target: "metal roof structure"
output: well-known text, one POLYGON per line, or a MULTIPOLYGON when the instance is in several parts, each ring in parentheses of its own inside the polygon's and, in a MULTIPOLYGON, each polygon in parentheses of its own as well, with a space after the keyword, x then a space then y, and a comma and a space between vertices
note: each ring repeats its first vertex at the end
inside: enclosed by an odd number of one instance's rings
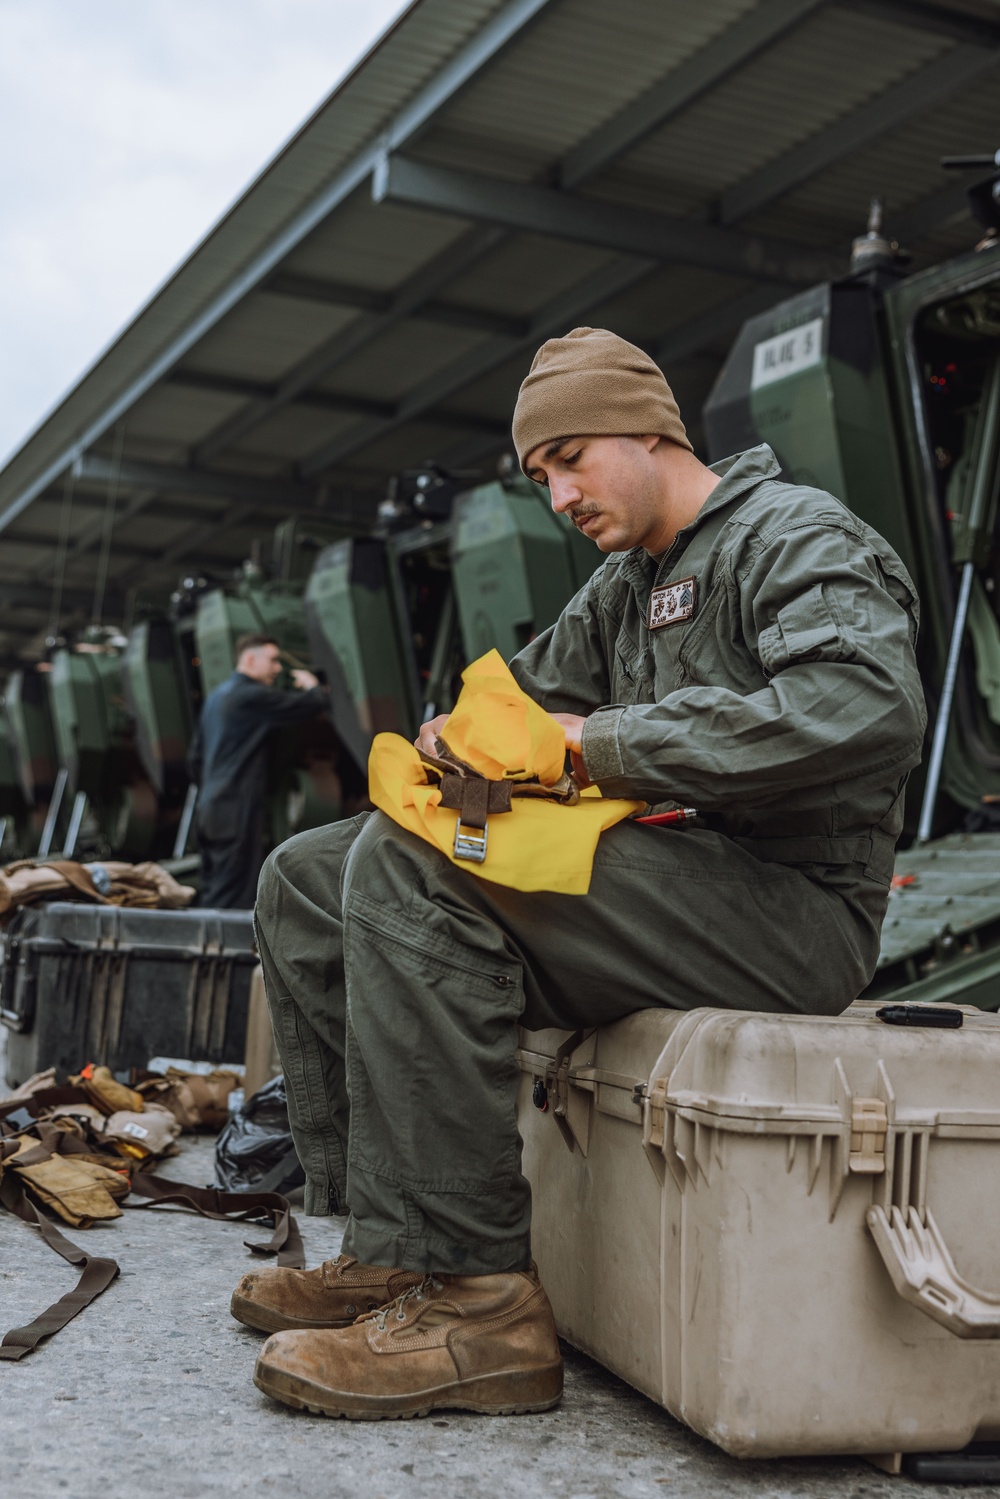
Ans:
POLYGON ((926 265, 974 243, 962 187, 939 169, 941 154, 994 147, 1000 94, 1000 15, 994 0, 623 0, 415 0, 0 470, 0 668, 37 656, 57 613, 63 626, 86 621, 98 606, 113 621, 136 599, 163 602, 186 566, 227 570, 247 554, 251 539, 294 511, 367 527, 391 474, 433 458, 448 467, 490 466, 507 444, 515 391, 539 342, 581 323, 609 326, 653 352, 673 385, 697 443, 700 406, 741 321, 794 289, 846 271, 851 237, 862 231, 871 194, 886 198, 888 231, 926 265))

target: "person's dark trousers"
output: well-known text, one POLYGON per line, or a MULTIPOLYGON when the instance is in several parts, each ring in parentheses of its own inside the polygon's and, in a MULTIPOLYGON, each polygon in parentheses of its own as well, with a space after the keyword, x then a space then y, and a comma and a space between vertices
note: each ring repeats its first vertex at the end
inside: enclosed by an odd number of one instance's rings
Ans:
POLYGON ((253 907, 263 859, 263 815, 254 811, 239 820, 234 828, 212 826, 211 822, 196 821, 196 831, 201 863, 201 877, 198 905, 205 908, 226 909, 249 909, 253 907))
POLYGON ((475 877, 379 812, 295 836, 266 860, 259 887, 255 922, 270 1008, 286 1080, 293 1136, 306 1173, 307 1213, 351 1212, 343 1249, 367 1263, 429 1272, 483 1274, 526 1268, 530 1260, 530 1190, 521 1172, 517 1126, 517 1026, 578 1028, 611 1022, 639 1008, 711 1006, 763 1011, 839 1013, 864 989, 875 967, 888 890, 853 865, 826 872, 840 890, 791 866, 762 861, 718 833, 618 824, 600 839, 589 895, 524 894, 475 877))

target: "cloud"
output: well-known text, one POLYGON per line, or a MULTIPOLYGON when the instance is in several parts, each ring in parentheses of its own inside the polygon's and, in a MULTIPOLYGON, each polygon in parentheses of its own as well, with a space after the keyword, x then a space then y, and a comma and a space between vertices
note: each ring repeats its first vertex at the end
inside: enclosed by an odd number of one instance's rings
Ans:
POLYGON ((4 157, 0 182, 0 455, 18 447, 28 433, 398 12, 401 0, 111 0, 0 0, 0 138, 4 157))

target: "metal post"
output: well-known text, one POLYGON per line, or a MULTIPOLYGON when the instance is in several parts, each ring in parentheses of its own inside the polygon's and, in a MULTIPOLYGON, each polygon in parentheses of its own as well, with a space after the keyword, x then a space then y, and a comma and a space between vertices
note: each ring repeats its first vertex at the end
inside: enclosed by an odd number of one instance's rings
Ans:
POLYGON ((49 856, 63 797, 68 779, 68 770, 63 766, 58 771, 47 813, 39 845, 38 854, 43 859, 49 856))
POLYGON ((456 605, 454 585, 449 583, 443 603, 433 649, 421 722, 425 723, 431 720, 441 711, 448 711, 454 705, 450 702, 444 707, 450 685, 449 670, 453 661, 457 624, 456 605))
POLYGON ((929 840, 946 746, 950 727, 951 715, 976 565, 970 561, 964 565, 941 695, 928 765, 927 777, 918 828, 917 840, 921 845, 929 840))
POLYGON ((197 803, 198 787, 193 781, 188 787, 184 804, 179 822, 172 857, 175 861, 184 857, 197 803))
POLYGON ((62 857, 71 858, 74 854, 81 827, 87 808, 87 794, 81 790, 76 793, 65 843, 62 853, 62 857))
POLYGON ((994 523, 998 480, 998 440, 1000 436, 1000 359, 999 355, 994 361, 984 381, 980 410, 976 426, 968 492, 969 502, 963 513, 961 531, 956 541, 954 560, 962 564, 961 580, 935 727, 917 836, 918 845, 929 841, 950 726, 962 650, 976 568, 990 542, 994 523))

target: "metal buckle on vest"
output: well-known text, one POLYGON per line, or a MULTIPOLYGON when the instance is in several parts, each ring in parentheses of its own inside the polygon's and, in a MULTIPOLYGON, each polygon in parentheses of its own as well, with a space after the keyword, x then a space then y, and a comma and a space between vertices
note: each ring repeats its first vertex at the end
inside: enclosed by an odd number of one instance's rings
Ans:
POLYGON ((463 826, 460 817, 456 824, 454 848, 455 859, 481 864, 486 860, 488 827, 484 825, 482 828, 463 826))

